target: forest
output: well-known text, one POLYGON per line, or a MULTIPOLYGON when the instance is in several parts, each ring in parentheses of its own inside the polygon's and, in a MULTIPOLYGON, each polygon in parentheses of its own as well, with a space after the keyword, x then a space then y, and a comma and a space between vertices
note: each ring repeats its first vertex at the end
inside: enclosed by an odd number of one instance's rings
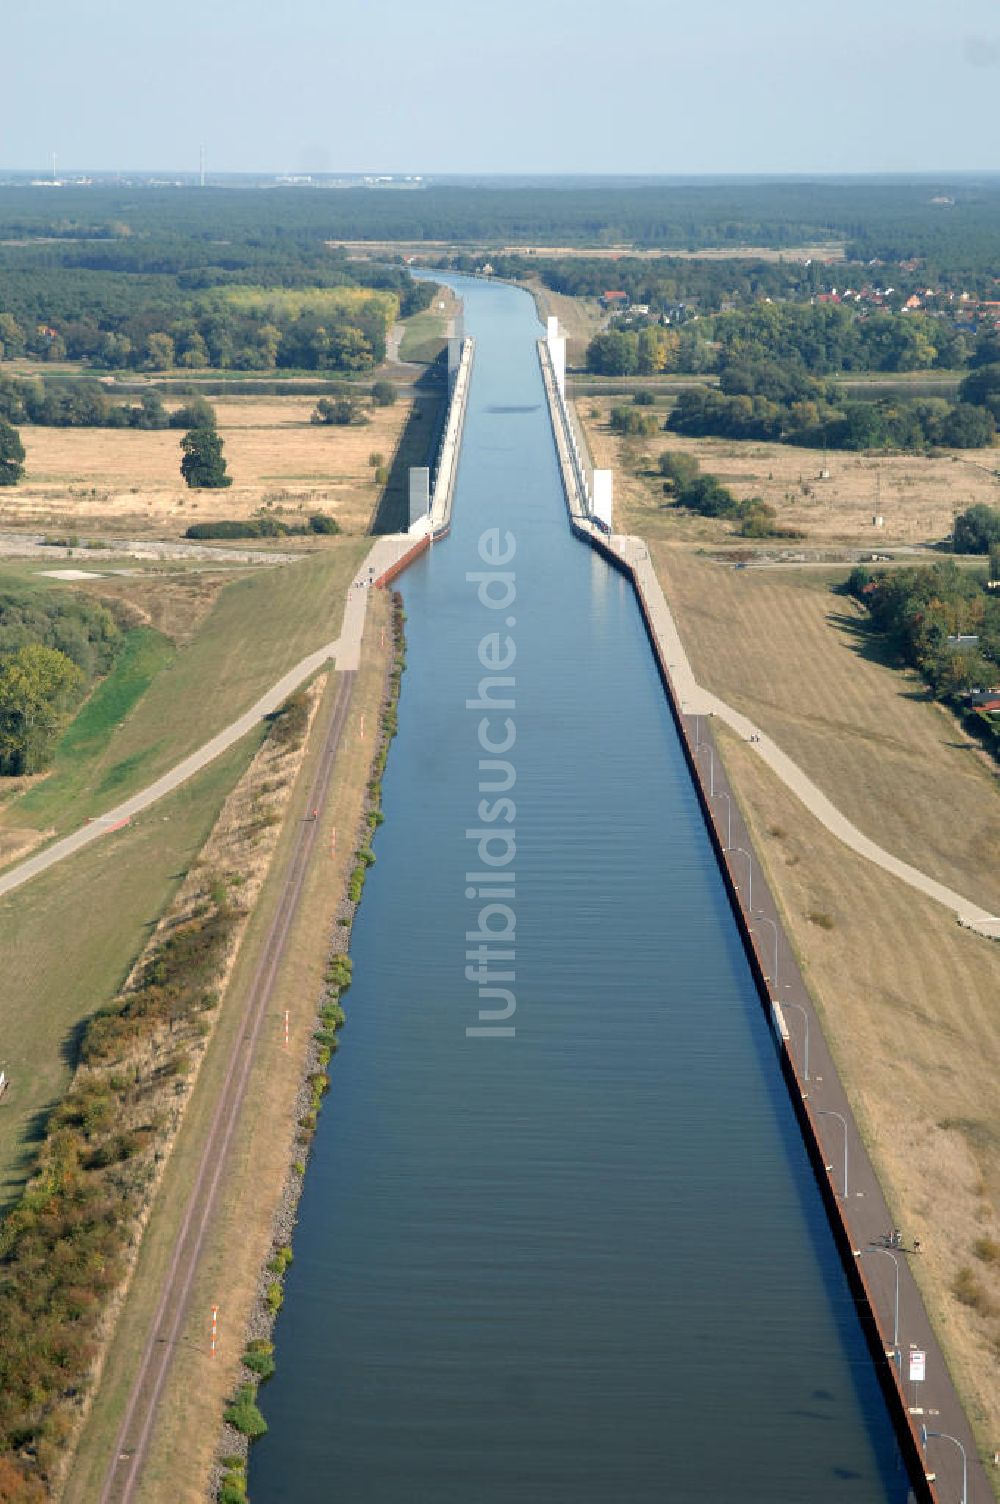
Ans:
MULTIPOLYGON (((367 370, 384 360, 386 334, 394 318, 424 309, 433 296, 433 284, 415 281, 404 268, 349 260, 343 252, 327 246, 318 233, 294 233, 279 225, 244 224, 238 212, 242 195, 234 195, 232 224, 224 217, 195 239, 184 238, 177 225, 113 220, 87 225, 63 218, 24 223, 10 212, 10 190, 0 192, 0 359, 79 360, 96 369, 157 371, 171 368, 367 370)), ((259 193, 251 197, 267 220, 268 197, 259 193)))

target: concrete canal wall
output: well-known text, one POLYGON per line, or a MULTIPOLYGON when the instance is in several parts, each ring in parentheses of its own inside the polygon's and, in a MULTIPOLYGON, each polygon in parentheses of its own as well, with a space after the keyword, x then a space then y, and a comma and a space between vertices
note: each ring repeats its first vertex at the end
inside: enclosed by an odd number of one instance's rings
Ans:
POLYGON ((410 471, 411 508, 428 506, 422 515, 414 515, 411 510, 409 533, 416 538, 425 538, 427 544, 446 535, 450 527, 453 500, 465 423, 474 357, 474 340, 470 337, 464 337, 456 360, 449 362, 450 395, 439 449, 426 486, 424 482, 425 471, 410 471))
POLYGON ((974 1439, 905 1255, 905 1246, 892 1258, 899 1271, 899 1331, 894 1332, 895 1276, 885 1255, 883 1239, 894 1223, 783 924, 782 916, 716 748, 708 716, 693 714, 685 707, 671 671, 671 648, 634 564, 636 541, 605 534, 588 516, 588 499, 566 400, 559 388, 545 340, 538 348, 571 530, 631 581, 755 983, 777 1048, 783 1074, 823 1199, 915 1495, 922 1504, 938 1504, 950 1491, 957 1462, 949 1446, 931 1471, 921 1446, 920 1425, 960 1438, 969 1456, 970 1499, 992 1496, 974 1439), (915 1388, 908 1379, 909 1354, 914 1348, 926 1353, 928 1382, 915 1388))

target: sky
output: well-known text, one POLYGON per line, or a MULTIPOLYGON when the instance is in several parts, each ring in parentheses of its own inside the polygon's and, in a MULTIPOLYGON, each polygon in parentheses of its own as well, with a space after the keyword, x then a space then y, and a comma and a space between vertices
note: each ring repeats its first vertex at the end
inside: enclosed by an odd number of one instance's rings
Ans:
POLYGON ((5 78, 0 113, 0 169, 49 171, 54 151, 60 169, 196 171, 202 142, 211 171, 481 173, 825 173, 982 171, 1000 168, 996 101, 1000 91, 1000 0, 841 0, 832 7, 789 0, 538 0, 178 0, 152 6, 136 0, 49 0, 9 7, 4 19, 5 78))

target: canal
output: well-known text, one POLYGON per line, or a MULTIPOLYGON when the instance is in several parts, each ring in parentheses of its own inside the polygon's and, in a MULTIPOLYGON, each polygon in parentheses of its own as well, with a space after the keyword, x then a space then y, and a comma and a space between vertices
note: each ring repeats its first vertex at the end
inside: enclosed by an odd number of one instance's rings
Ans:
POLYGON ((276 1340, 277 1374, 260 1393, 270 1432, 253 1450, 249 1487, 254 1504, 596 1504, 704 1500, 727 1504, 882 1504, 908 1496, 890 1426, 631 592, 617 575, 569 533, 534 345, 540 331, 531 299, 510 287, 456 279, 478 345, 451 534, 403 576, 409 659, 384 789, 385 820, 352 940, 355 984, 308 1172, 276 1340), (484 983, 514 996, 478 1000, 478 945, 515 953, 489 964, 514 976, 484 983), (479 786, 512 776, 479 760, 511 763, 515 812, 479 786), (491 901, 467 872, 498 871, 504 895, 491 901), (476 1034, 481 1005, 511 1016, 485 1024, 514 1034, 476 1034), (482 845, 466 831, 513 832, 516 857, 502 838, 482 845), (481 930, 510 930, 515 936, 481 942, 481 930))

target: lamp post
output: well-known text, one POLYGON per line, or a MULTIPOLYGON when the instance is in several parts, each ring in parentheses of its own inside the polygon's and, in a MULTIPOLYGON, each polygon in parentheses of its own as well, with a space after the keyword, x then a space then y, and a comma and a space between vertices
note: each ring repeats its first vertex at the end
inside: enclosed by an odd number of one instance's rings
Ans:
POLYGON ((848 1198, 848 1126, 844 1117, 839 1112, 829 1109, 817 1109, 818 1115, 832 1116, 838 1119, 843 1129, 844 1141, 844 1159, 843 1174, 844 1186, 843 1195, 845 1202, 848 1198))
POLYGON ((709 752, 710 758, 710 798, 714 797, 714 749, 710 743, 704 742, 699 742, 695 749, 696 754, 703 747, 709 752))
POLYGON ((967 1458, 965 1448, 961 1441, 947 1433, 941 1433, 921 1425, 921 1442, 926 1455, 927 1439, 931 1437, 950 1440, 958 1448, 962 1456, 963 1479, 962 1484, 961 1504, 967 1504, 967 1458))
POLYGON ((773 983, 776 992, 779 984, 778 974, 779 966, 779 940, 777 922, 760 912, 751 915, 751 923, 755 919, 768 923, 774 931, 774 970, 773 983))
POLYGON ((726 851, 731 847, 731 818, 732 808, 730 796, 725 790, 719 790, 718 797, 725 798, 727 803, 727 830, 726 851))
POLYGON ((730 849, 745 856, 748 864, 748 907, 752 911, 752 859, 750 853, 745 849, 740 847, 730 849))
POLYGON ((793 1000, 785 1000, 780 1003, 781 1008, 794 1007, 802 1014, 804 1024, 804 1078, 807 1083, 810 1079, 809 1072, 809 1018, 806 1008, 801 1004, 793 1000))
POLYGON ((900 1276, 898 1258, 889 1250, 874 1244, 858 1252, 858 1257, 863 1257, 870 1253, 877 1253, 886 1255, 893 1261, 895 1272, 894 1311, 893 1342, 894 1358, 898 1367, 900 1362, 899 1327, 899 1308, 900 1276))

